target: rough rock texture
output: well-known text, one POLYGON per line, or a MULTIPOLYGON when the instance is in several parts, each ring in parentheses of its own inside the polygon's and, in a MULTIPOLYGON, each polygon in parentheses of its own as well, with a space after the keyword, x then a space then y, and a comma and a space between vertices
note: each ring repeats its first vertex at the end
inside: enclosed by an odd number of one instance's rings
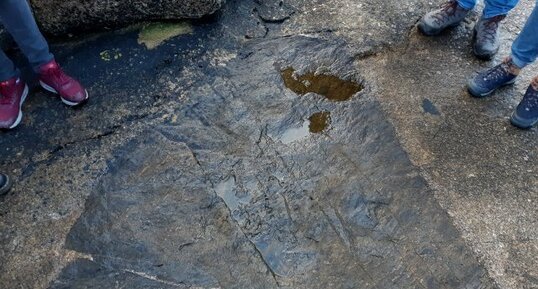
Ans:
POLYGON ((61 36, 67 33, 76 33, 87 30, 95 30, 105 28, 111 28, 142 21, 162 20, 192 19, 215 13, 222 5, 225 0, 140 0, 132 1, 116 0, 112 1, 108 0, 30 0, 33 8, 35 16, 44 33, 61 36))
MULTIPOLYGON (((138 43, 139 30, 130 29, 52 45, 56 56, 63 66, 89 86, 91 101, 81 109, 71 109, 36 88, 32 90, 21 127, 0 137, 0 169, 9 172, 17 181, 13 192, 0 199, 0 288, 6 288, 434 288, 537 288, 536 203, 536 130, 522 132, 511 128, 504 118, 521 87, 503 89, 506 99, 471 100, 462 89, 466 75, 487 65, 474 60, 469 51, 470 22, 436 39, 416 35, 413 23, 434 4, 422 2, 369 0, 261 1, 229 1, 217 22, 192 24, 192 33, 165 40, 151 50, 138 43), (287 67, 294 70, 298 80, 362 84, 364 89, 344 101, 330 101, 319 83, 312 83, 313 94, 286 87, 287 67), (309 121, 321 113, 331 116, 327 127, 319 133, 311 133, 309 121)), ((510 19, 504 34, 512 38, 521 19, 510 19)), ((522 1, 522 11, 528 11, 530 1, 522 1)), ((13 54, 19 64, 24 64, 21 54, 13 54)))

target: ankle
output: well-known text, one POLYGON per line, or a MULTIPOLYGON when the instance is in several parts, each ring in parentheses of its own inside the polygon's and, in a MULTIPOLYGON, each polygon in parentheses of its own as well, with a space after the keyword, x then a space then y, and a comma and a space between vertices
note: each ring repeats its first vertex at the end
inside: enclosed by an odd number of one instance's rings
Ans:
POLYGON ((538 77, 536 77, 531 80, 531 84, 530 84, 533 88, 534 90, 538 91, 538 77))
POLYGON ((508 72, 514 75, 518 76, 520 73, 522 69, 513 63, 511 56, 507 57, 503 60, 503 63, 507 65, 507 68, 508 72))

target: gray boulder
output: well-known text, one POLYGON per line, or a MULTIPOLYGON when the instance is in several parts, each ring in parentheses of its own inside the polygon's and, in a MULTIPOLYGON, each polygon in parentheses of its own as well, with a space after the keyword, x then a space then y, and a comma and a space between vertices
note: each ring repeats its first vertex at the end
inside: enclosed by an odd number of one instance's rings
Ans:
POLYGON ((214 13, 221 7, 225 0, 30 0, 38 23, 44 33, 59 36, 69 33, 73 33, 90 30, 95 30, 123 26, 134 22, 160 20, 194 19, 214 13))

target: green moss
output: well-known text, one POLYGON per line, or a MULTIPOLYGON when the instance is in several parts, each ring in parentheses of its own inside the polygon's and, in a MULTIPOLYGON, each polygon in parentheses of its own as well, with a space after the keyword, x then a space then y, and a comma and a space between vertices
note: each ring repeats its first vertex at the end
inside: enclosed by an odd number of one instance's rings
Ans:
POLYGON ((105 50, 101 52, 100 53, 100 57, 103 61, 107 61, 117 60, 122 57, 122 54, 119 49, 113 49, 111 50, 105 50))
POLYGON ((152 49, 160 45, 166 40, 179 35, 187 34, 192 33, 192 29, 191 25, 187 22, 181 22, 179 23, 151 23, 147 25, 143 26, 139 34, 138 43, 145 45, 147 49, 152 49))

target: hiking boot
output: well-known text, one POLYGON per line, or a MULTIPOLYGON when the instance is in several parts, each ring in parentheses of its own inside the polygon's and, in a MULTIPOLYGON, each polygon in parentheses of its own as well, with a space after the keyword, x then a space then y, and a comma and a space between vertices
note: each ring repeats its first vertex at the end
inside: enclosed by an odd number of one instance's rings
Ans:
POLYGON ((4 195, 4 194, 8 193, 11 188, 11 181, 9 177, 7 175, 0 173, 0 195, 4 195))
POLYGON ((62 102, 70 106, 80 105, 88 99, 88 93, 80 83, 65 73, 56 62, 57 61, 53 60, 39 67, 39 73, 38 71, 40 85, 47 91, 60 95, 62 102))
POLYGON ((465 9, 460 6, 457 1, 450 1, 440 5, 442 6, 438 9, 430 12, 425 15, 421 20, 418 25, 419 30, 424 34, 430 36, 437 35, 445 29, 449 27, 453 27, 458 25, 468 14, 472 10, 465 9))
POLYGON ((473 51, 476 56, 481 59, 485 60, 489 60, 498 52, 500 45, 500 23, 507 15, 500 15, 493 17, 487 19, 481 18, 476 24, 474 28, 473 39, 473 51))
POLYGON ((511 117, 511 123, 515 126, 522 129, 528 129, 535 125, 538 121, 538 88, 533 87, 533 85, 530 85, 527 90, 522 100, 516 109, 513 113, 511 117))
POLYGON ((512 73, 514 69, 518 68, 512 68, 513 64, 511 61, 505 61, 500 64, 494 67, 487 70, 481 72, 470 80, 467 87, 470 94, 473 96, 478 98, 488 96, 500 87, 512 84, 516 81, 517 74, 512 73))
POLYGON ((0 129, 13 129, 21 122, 23 113, 22 112, 22 106, 28 94, 28 86, 18 77, 14 77, 0 83, 0 129))

